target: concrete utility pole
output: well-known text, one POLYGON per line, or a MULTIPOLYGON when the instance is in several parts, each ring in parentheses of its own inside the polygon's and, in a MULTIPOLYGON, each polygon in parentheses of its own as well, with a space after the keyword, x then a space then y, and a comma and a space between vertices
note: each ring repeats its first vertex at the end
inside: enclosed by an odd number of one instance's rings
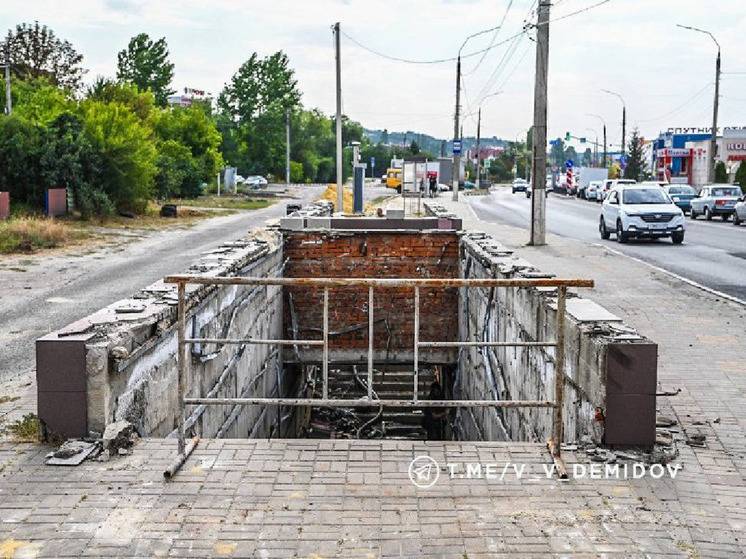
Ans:
POLYGON ((719 106, 719 95, 721 71, 721 48, 719 43, 711 32, 699 28, 677 24, 677 27, 705 34, 709 36, 717 46, 716 70, 715 79, 715 93, 713 111, 713 121, 711 133, 711 139, 708 170, 708 180, 711 184, 715 182, 715 165, 717 153, 718 114, 719 106))
POLYGON ((341 64, 340 41, 340 22, 334 24, 336 71, 336 166, 337 188, 337 212, 341 213, 344 211, 343 204, 343 169, 342 128, 341 99, 341 64))
POLYGON ((612 95, 616 97, 621 101, 623 106, 622 121, 622 134, 621 151, 621 155, 625 155, 626 129, 626 104, 623 98, 620 94, 606 89, 602 89, 602 91, 608 94, 612 95))
MULTIPOLYGON (((453 143, 459 140, 459 126, 460 94, 461 66, 460 49, 457 61, 456 84, 456 101, 454 121, 453 143)), ((453 186, 452 201, 458 201, 460 160, 460 153, 456 153, 454 148, 453 161, 453 186)))
POLYGON ((546 170, 548 69, 550 0, 539 0, 538 10, 535 83, 534 102, 534 122, 532 134, 533 142, 533 150, 531 179, 533 182, 531 223, 529 244, 535 246, 546 244, 546 182, 544 178, 546 170))
POLYGON ((290 110, 286 108, 286 185, 290 185, 290 110))
POLYGON ((481 162, 480 153, 481 119, 481 107, 479 107, 478 112, 477 138, 476 141, 476 156, 477 160, 476 167, 476 172, 475 187, 478 191, 480 188, 480 160, 481 162))
POLYGON ((8 39, 5 46, 5 73, 6 105, 6 114, 10 115, 12 112, 11 79, 10 72, 10 45, 8 39))

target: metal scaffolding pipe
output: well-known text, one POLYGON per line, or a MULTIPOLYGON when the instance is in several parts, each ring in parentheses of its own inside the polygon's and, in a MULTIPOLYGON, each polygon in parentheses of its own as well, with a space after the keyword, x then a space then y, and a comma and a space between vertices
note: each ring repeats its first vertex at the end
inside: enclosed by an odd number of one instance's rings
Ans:
POLYGON ((427 407, 443 408, 462 407, 503 407, 507 408, 530 407, 555 408, 555 403, 551 401, 527 400, 393 400, 346 399, 314 398, 185 398, 184 402, 188 405, 268 405, 291 406, 342 407, 374 407, 385 406, 417 409, 427 407))

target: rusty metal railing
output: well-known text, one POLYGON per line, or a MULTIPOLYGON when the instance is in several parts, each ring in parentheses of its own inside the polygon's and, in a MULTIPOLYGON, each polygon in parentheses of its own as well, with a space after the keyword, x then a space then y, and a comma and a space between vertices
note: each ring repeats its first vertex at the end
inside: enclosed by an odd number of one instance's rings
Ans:
POLYGON ((456 407, 499 407, 508 408, 531 407, 553 409, 552 435, 547 444, 561 478, 568 476, 561 458, 560 447, 563 436, 564 370, 566 297, 568 287, 593 287, 594 281, 583 279, 533 278, 507 279, 461 279, 457 278, 425 279, 319 278, 211 277, 192 275, 176 275, 165 277, 164 282, 177 284, 178 301, 177 312, 178 347, 177 352, 177 390, 180 409, 180 422, 178 430, 178 456, 164 473, 165 478, 173 477, 199 441, 196 437, 186 444, 186 405, 251 405, 349 407, 395 407, 415 409, 425 407, 449 408, 456 407), (469 288, 513 288, 546 287, 557 288, 557 306, 556 339, 552 341, 518 342, 470 341, 420 341, 420 288, 469 288), (281 345, 322 347, 322 398, 202 398, 184 398, 185 380, 189 361, 186 349, 188 345, 199 343, 281 345), (322 340, 237 338, 186 338, 186 284, 212 285, 281 286, 301 286, 323 288, 322 340), (452 347, 555 347, 555 400, 419 400, 418 395, 420 348, 447 348, 452 347), (414 292, 413 393, 411 400, 373 399, 373 358, 374 288, 412 287, 414 292), (368 334, 367 397, 356 399, 329 399, 328 380, 329 348, 329 289, 350 286, 368 287, 368 334))

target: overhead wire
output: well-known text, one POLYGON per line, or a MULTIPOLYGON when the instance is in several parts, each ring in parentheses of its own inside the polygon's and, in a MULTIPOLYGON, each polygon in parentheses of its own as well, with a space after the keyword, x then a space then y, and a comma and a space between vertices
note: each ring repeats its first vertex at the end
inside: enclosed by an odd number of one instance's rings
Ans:
MULTIPOLYGON (((496 40, 505 23, 505 22, 515 0, 510 0, 498 26, 495 30, 492 38, 490 42, 489 46, 492 46, 496 40)), ((474 73, 480 66, 486 57, 488 52, 489 51, 485 51, 480 58, 476 65, 469 71, 464 73, 464 75, 470 75, 474 73)))

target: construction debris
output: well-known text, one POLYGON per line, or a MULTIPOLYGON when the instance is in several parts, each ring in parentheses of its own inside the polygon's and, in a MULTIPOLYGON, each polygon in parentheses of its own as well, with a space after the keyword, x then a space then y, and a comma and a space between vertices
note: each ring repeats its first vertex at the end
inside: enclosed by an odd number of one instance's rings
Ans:
POLYGON ((102 439, 103 449, 112 453, 116 453, 120 449, 130 449, 137 437, 134 427, 130 422, 122 420, 107 425, 102 439))
POLYGON ((56 451, 49 453, 46 457, 46 465, 77 466, 90 456, 101 451, 101 446, 100 442, 91 442, 71 439, 62 444, 56 451))

